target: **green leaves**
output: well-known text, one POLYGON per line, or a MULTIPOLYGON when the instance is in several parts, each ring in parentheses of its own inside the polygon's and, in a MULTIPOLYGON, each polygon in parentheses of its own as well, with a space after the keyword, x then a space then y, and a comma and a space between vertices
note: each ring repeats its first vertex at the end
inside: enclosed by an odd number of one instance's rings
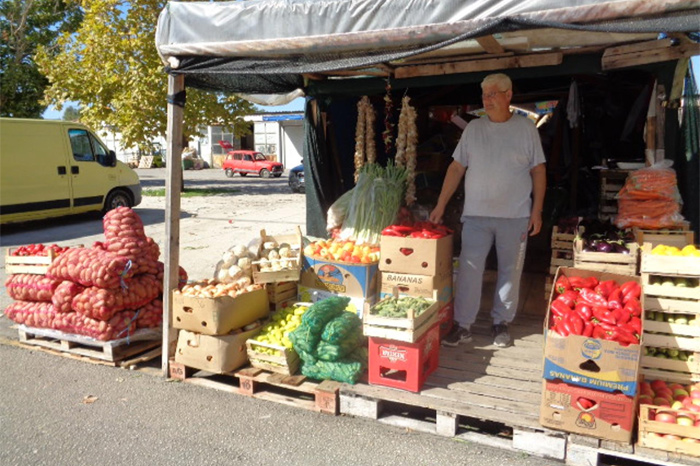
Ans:
MULTIPOLYGON (((120 0, 81 0, 85 15, 81 26, 74 35, 64 34, 59 38, 55 54, 47 47, 41 47, 36 59, 41 71, 48 77, 50 84, 43 103, 60 107, 66 101, 79 101, 81 109, 81 121, 96 129, 109 125, 122 132, 124 147, 144 146, 156 136, 165 136, 167 120, 166 106, 167 76, 156 50, 154 37, 157 18, 166 2, 151 0, 124 1, 120 0)), ((244 135, 250 130, 241 117, 254 111, 254 105, 231 96, 223 96, 187 88, 187 102, 184 113, 184 135, 188 139, 210 124, 225 124, 237 135, 244 135)))

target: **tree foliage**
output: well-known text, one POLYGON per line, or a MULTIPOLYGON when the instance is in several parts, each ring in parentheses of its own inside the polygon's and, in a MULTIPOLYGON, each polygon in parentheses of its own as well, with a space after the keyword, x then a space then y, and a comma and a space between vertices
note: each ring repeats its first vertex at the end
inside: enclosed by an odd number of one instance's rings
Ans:
POLYGON ((79 121, 80 117, 80 110, 70 105, 64 110, 64 112, 62 118, 63 120, 68 121, 79 121))
MULTIPOLYGON (((155 0, 82 0, 85 16, 81 26, 75 34, 62 34, 58 41, 59 52, 52 58, 47 48, 41 48, 35 59, 50 81, 45 102, 60 108, 67 101, 80 102, 81 121, 95 128, 107 125, 118 128, 122 134, 124 147, 144 147, 156 136, 165 136, 167 121, 166 101, 167 87, 167 75, 156 50, 154 37, 157 18, 166 2, 155 0)), ((231 128, 236 135, 243 135, 250 131, 241 116, 254 112, 254 105, 233 96, 224 96, 187 88, 187 102, 185 107, 183 132, 186 138, 199 133, 199 129, 211 124, 219 124, 231 128)))
POLYGON ((1 0, 0 5, 0 116, 15 117, 40 118, 46 107, 41 101, 48 81, 38 68, 33 58, 37 46, 43 46, 49 58, 52 53, 52 47, 59 34, 74 31, 82 20, 82 12, 77 4, 59 0, 1 0))

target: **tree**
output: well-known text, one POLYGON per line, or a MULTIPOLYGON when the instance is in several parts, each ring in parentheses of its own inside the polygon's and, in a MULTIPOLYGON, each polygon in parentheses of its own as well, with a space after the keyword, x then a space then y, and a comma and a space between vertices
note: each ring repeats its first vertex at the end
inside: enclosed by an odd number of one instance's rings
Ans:
POLYGON ((81 115, 80 110, 75 108, 75 107, 69 105, 65 110, 63 114, 62 119, 66 121, 74 121, 74 122, 79 120, 81 115))
POLYGON ((0 4, 0 116, 17 117, 40 118, 47 105, 41 103, 48 80, 39 70, 33 58, 37 46, 41 45, 45 47, 49 56, 57 36, 64 32, 69 33, 76 29, 82 18, 82 13, 78 5, 60 0, 3 0, 0 4))
MULTIPOLYGON (((63 34, 58 41, 59 53, 52 58, 45 47, 40 49, 35 59, 50 81, 45 102, 60 108, 65 101, 80 102, 81 121, 95 128, 110 125, 121 130, 124 147, 144 147, 156 136, 166 134, 167 115, 166 111, 167 75, 156 50, 154 36, 156 21, 165 2, 157 0, 81 0, 86 15, 76 34, 63 34)), ((188 89, 184 117, 184 135, 188 138, 199 133, 199 129, 215 122, 230 127, 236 135, 243 135, 250 131, 241 116, 254 112, 253 105, 238 98, 188 89)))

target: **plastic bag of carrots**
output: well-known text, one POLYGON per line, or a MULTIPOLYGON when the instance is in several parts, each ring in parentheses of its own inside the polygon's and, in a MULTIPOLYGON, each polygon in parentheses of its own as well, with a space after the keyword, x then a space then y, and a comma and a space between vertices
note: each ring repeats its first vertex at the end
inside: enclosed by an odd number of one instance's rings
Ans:
POLYGON ((660 164, 634 171, 629 174, 623 187, 617 195, 618 203, 618 213, 615 223, 618 228, 626 228, 637 227, 645 229, 659 229, 673 227, 683 223, 684 219, 680 212, 680 207, 682 200, 677 185, 676 172, 666 164, 662 162, 660 164))

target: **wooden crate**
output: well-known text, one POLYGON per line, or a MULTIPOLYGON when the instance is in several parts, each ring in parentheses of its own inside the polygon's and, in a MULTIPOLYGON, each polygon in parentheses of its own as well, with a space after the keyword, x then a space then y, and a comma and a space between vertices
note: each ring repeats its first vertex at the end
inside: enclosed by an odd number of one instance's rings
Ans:
POLYGON ((16 256, 10 255, 18 248, 6 248, 5 265, 6 274, 39 274, 44 275, 53 261, 57 256, 54 250, 48 248, 46 256, 16 256))
POLYGON ((592 270, 600 272, 624 275, 637 275, 638 266, 639 246, 635 243, 628 243, 629 254, 616 253, 588 252, 583 251, 583 244, 581 239, 575 241, 574 246, 574 267, 578 269, 592 270))
POLYGON ((650 243, 644 243, 641 249, 641 264, 640 269, 641 273, 664 275, 674 275, 683 276, 700 277, 700 257, 692 256, 667 256, 654 254, 650 253, 653 248, 650 243))
POLYGON ((251 366, 271 372, 289 375, 293 375, 297 373, 300 365, 300 359, 297 353, 292 349, 250 339, 246 343, 248 358, 251 366), (271 355, 260 351, 260 348, 272 349, 280 354, 271 355))
MULTIPOLYGON (((676 424, 660 422, 652 419, 652 413, 656 410, 662 410, 665 408, 646 404, 639 406, 639 428, 638 442, 641 446, 694 456, 700 456, 700 448, 697 443, 667 438, 660 435, 674 435, 683 438, 691 438, 700 442, 700 427, 686 426, 676 424)), ((685 410, 674 410, 679 413, 691 414, 694 418, 697 413, 685 410)))
POLYGON ((416 317, 413 314, 413 309, 409 310, 408 316, 404 318, 398 318, 384 317, 371 314, 371 310, 374 306, 367 312, 363 312, 363 332, 365 336, 377 337, 411 343, 417 342, 438 320, 439 303, 436 301, 427 309, 423 313, 416 317))
POLYGON ((287 301, 291 299, 296 299, 298 282, 277 282, 275 283, 266 283, 265 287, 267 291, 268 299, 271 304, 274 304, 287 301))
POLYGON ((696 381, 700 380, 700 353, 694 353, 694 361, 685 361, 649 356, 642 356, 640 361, 641 371, 643 373, 649 378, 647 372, 646 374, 645 369, 653 369, 666 372, 674 372, 679 373, 673 375, 690 378, 692 381, 696 381))
POLYGON ((671 298, 664 296, 657 296, 650 294, 648 294, 645 289, 644 300, 646 310, 655 310, 670 311, 678 313, 693 314, 700 314, 700 301, 694 300, 671 298))
MULTIPOLYGON (((573 243, 578 233, 564 233, 560 231, 558 226, 554 226, 552 231, 551 242, 551 249, 557 249, 573 251, 573 243)), ((584 231, 583 227, 579 227, 578 234, 580 234, 584 231)))
POLYGON ((684 225, 676 229, 654 230, 647 230, 636 228, 634 229, 635 239, 640 246, 646 243, 650 243, 652 249, 658 245, 676 246, 681 250, 684 246, 695 243, 694 231, 689 231, 688 225, 684 225))
POLYGON ((276 271, 260 271, 259 261, 253 261, 252 268, 253 282, 257 284, 261 284, 281 282, 298 282, 300 278, 303 251, 302 248, 302 236, 300 227, 296 226, 296 234, 277 235, 273 236, 268 235, 264 229, 260 231, 261 239, 258 252, 258 258, 265 242, 271 241, 275 241, 279 244, 284 243, 290 244, 292 248, 298 250, 297 256, 292 259, 279 259, 282 260, 291 260, 294 264, 292 268, 276 271))
POLYGON ((658 281, 666 278, 670 279, 685 278, 689 278, 696 281, 698 277, 692 277, 673 275, 675 276, 644 273, 642 273, 642 285, 645 296, 656 296, 666 298, 681 300, 688 302, 700 302, 700 286, 672 286, 659 284, 658 281))

